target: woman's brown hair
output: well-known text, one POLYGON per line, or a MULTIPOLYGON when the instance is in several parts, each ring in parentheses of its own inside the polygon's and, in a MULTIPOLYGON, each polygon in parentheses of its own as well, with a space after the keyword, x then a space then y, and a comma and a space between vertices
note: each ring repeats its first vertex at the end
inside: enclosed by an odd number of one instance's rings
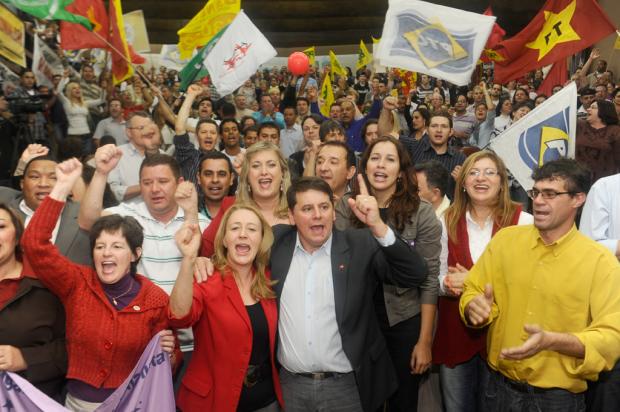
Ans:
MULTIPOLYGON (((420 202, 418 191, 417 181, 413 172, 412 174, 412 163, 409 155, 407 151, 398 140, 390 136, 382 136, 373 141, 365 150, 361 159, 359 170, 372 196, 374 191, 370 184, 366 174, 366 170, 367 164, 373 149, 379 143, 387 142, 394 145, 397 151, 399 159, 399 169, 400 175, 397 181, 395 190, 388 202, 389 204, 387 214, 389 222, 394 225, 397 231, 402 231, 411 217, 418 209, 420 202)), ((352 214, 352 222, 355 227, 364 227, 363 223, 358 220, 356 216, 352 214)), ((359 186, 356 181, 352 195, 353 198, 359 194, 359 186)))

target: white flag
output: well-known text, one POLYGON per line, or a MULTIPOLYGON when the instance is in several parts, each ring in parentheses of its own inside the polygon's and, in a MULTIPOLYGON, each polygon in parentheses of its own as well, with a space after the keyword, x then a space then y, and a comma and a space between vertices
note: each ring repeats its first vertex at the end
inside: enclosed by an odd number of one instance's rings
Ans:
POLYGON ((525 190, 531 189, 534 183, 531 177, 533 171, 547 162, 563 157, 574 158, 577 110, 577 86, 572 82, 508 128, 490 143, 490 147, 502 158, 513 175, 525 190))
POLYGON ((469 83, 481 53, 491 32, 495 20, 495 16, 487 16, 417 0, 390 0, 379 46, 378 56, 382 65, 423 73, 449 81, 457 85, 463 86, 469 83))
POLYGON ((60 58, 45 42, 35 35, 34 38, 34 45, 32 65, 32 70, 38 85, 45 85, 52 88, 54 87, 52 82, 54 74, 62 74, 64 69, 60 58))
POLYGON ((219 94, 223 96, 231 93, 240 86, 255 73, 261 64, 265 63, 277 55, 276 51, 266 38, 256 27, 242 10, 241 10, 226 30, 215 46, 207 56, 204 63, 219 94))
POLYGON ((183 69, 183 68, 192 58, 183 59, 180 57, 180 53, 176 44, 170 44, 168 45, 162 45, 159 57, 159 64, 167 68, 179 71, 183 69))

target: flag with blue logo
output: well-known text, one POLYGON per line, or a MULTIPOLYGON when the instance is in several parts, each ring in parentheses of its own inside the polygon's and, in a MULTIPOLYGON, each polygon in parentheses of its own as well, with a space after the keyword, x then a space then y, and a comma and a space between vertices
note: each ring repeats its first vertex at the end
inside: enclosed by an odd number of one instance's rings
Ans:
POLYGON ((507 167, 525 190, 531 189, 534 183, 531 177, 533 171, 544 163, 564 157, 574 158, 577 111, 577 86, 572 82, 515 123, 490 142, 490 148, 498 154, 504 161, 507 167))
POLYGON ((381 65, 423 73, 449 81, 457 85, 464 86, 468 84, 495 22, 495 17, 474 13, 417 0, 390 0, 377 55, 381 65))

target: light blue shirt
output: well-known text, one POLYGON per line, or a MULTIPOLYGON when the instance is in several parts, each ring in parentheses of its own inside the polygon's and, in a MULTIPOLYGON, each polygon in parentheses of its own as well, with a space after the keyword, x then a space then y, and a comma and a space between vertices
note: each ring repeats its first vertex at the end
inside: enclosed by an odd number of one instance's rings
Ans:
POLYGON ((589 192, 582 213, 579 229, 582 233, 606 247, 615 255, 620 239, 620 174, 616 174, 611 176, 601 178, 594 183, 589 192))
POLYGON ((258 112, 254 112, 253 117, 259 125, 266 122, 273 122, 281 129, 285 129, 285 124, 283 114, 275 111, 273 118, 272 116, 266 116, 260 111, 256 111, 258 112))
MULTIPOLYGON (((284 368, 294 373, 330 372, 347 373, 353 370, 352 366, 343 349, 341 336, 336 318, 332 268, 331 262, 332 234, 322 246, 311 254, 303 248, 298 235, 290 267, 282 291, 280 299, 279 328, 279 342, 278 359, 284 368)), ((393 230, 389 229, 385 237, 376 239, 384 247, 394 244, 396 240, 393 230)))

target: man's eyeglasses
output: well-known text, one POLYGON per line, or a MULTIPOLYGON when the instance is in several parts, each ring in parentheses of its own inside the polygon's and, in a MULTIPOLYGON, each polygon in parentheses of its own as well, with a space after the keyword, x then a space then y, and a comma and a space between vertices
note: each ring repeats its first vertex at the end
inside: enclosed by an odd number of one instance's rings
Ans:
POLYGON ((542 198, 547 200, 556 198, 559 195, 568 194, 573 196, 576 192, 567 191, 563 192, 558 192, 550 189, 540 190, 536 189, 532 189, 527 191, 528 196, 533 200, 537 198, 539 194, 542 195, 542 198))
POLYGON ((476 169, 472 169, 468 172, 468 176, 471 177, 478 177, 482 174, 486 177, 490 178, 499 175, 498 171, 496 169, 488 168, 483 170, 476 169))

